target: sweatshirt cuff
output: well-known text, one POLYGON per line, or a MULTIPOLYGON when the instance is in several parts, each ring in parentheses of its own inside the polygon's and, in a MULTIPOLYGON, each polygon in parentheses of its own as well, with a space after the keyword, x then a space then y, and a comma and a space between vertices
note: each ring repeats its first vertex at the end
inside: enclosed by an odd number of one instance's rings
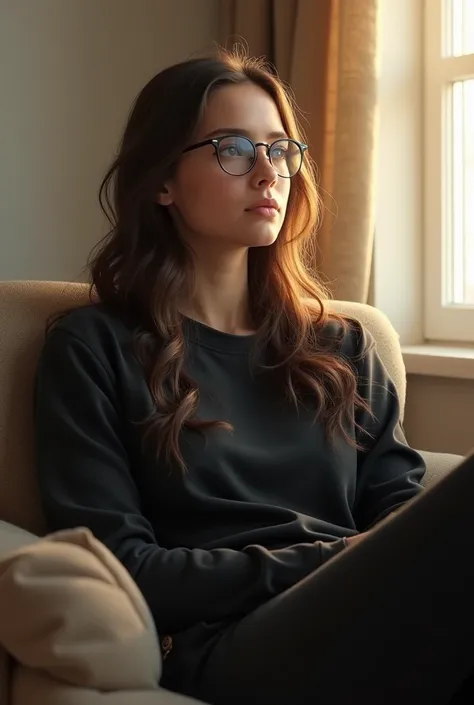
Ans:
POLYGON ((346 537, 327 543, 321 542, 320 546, 321 552, 321 564, 323 564, 342 551, 349 546, 348 545, 346 537))

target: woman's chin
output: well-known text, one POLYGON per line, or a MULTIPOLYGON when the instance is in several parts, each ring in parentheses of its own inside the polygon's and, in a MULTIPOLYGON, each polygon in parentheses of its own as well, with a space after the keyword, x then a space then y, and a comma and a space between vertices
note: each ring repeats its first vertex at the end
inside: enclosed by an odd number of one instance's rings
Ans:
POLYGON ((257 232, 248 233, 247 240, 247 247, 266 247, 274 244, 278 237, 279 233, 279 229, 272 227, 274 228, 262 228, 257 232))

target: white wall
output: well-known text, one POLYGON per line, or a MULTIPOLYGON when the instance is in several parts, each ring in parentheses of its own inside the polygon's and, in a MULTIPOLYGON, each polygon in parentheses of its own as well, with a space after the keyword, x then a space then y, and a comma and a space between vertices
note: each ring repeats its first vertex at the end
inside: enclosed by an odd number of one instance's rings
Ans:
POLYGON ((90 249, 104 232, 104 222, 99 210, 96 196, 101 177, 112 156, 132 101, 148 79, 165 66, 211 46, 217 30, 217 0, 42 0, 0 0, 0 279, 78 280, 90 249))

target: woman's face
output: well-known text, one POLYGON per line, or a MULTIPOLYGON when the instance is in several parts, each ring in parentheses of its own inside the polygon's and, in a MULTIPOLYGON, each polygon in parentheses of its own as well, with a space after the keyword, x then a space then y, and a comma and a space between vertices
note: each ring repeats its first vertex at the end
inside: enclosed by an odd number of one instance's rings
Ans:
MULTIPOLYGON (((265 147, 257 147, 258 157, 252 170, 243 175, 230 175, 221 168, 213 145, 207 145, 183 154, 172 179, 166 183, 167 192, 159 195, 159 202, 169 207, 179 233, 197 250, 210 245, 214 249, 231 250, 270 245, 276 240, 284 221, 292 179, 280 177, 268 159, 265 147), (265 198, 276 201, 277 209, 256 209, 265 198)), ((280 137, 285 137, 285 132, 279 112, 272 98, 259 86, 249 83, 220 87, 211 96, 201 124, 191 144, 222 135, 241 134, 249 137, 254 143, 263 142, 270 144, 280 137)), ((221 154, 224 162, 236 155, 235 139, 221 144, 221 154)))

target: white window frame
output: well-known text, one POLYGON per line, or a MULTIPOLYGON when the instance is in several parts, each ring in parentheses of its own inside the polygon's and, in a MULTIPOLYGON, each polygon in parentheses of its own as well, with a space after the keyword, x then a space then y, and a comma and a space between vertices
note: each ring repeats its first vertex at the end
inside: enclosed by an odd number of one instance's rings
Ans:
POLYGON ((444 30, 446 26, 448 0, 425 0, 424 5, 424 218, 424 280, 425 284, 424 327, 424 336, 427 341, 452 341, 468 343, 474 342, 474 307, 446 305, 448 287, 446 262, 449 252, 447 241, 450 210, 449 195, 449 166, 451 162, 445 135, 450 126, 449 97, 449 84, 455 80, 474 78, 474 54, 455 57, 447 56, 444 30))

